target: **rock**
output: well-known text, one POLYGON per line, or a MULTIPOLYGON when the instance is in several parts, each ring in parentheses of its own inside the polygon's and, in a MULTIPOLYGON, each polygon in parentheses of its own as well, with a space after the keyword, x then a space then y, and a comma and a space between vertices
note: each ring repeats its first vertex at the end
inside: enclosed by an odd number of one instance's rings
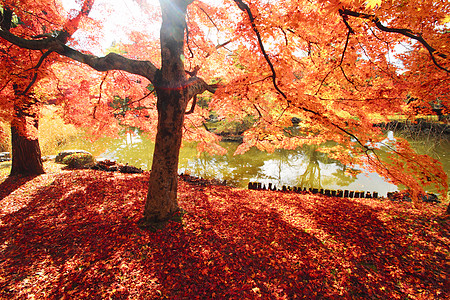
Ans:
MULTIPOLYGON (((408 192, 404 191, 399 192, 397 191, 398 192, 393 192, 387 193, 388 198, 393 201, 406 201, 410 202, 412 201, 411 196, 408 192)), ((439 203, 440 203, 438 196, 432 193, 427 193, 425 194, 421 194, 419 195, 419 199, 424 202, 439 203)))
POLYGON ((119 171, 122 173, 130 173, 128 174, 137 173, 143 173, 143 170, 139 168, 132 166, 124 165, 126 166, 123 166, 119 167, 119 171))
POLYGON ((131 174, 134 173, 143 173, 143 170, 139 168, 132 166, 120 164, 114 161, 112 161, 105 159, 106 160, 98 161, 91 169, 104 171, 113 172, 120 171, 118 172, 131 174))
POLYGON ((8 152, 0 152, 0 162, 6 161, 10 161, 11 159, 11 154, 8 152))
POLYGON ((62 163, 62 162, 64 158, 65 157, 72 154, 79 153, 83 153, 88 154, 92 156, 92 154, 87 151, 83 150, 65 150, 58 153, 58 154, 55 159, 55 162, 58 163, 62 163))
POLYGON ((69 167, 67 168, 76 169, 81 169, 90 168, 96 164, 96 161, 94 157, 89 153, 73 153, 69 155, 68 155, 63 158, 62 163, 67 165, 69 167))
POLYGON ((42 160, 45 161, 55 161, 56 155, 49 155, 45 156, 42 156, 42 160))
POLYGON ((300 125, 299 124, 302 120, 300 118, 296 117, 292 117, 291 120, 292 126, 296 127, 296 126, 300 125))
POLYGON ((91 169, 104 171, 108 171, 113 172, 118 170, 119 169, 119 165, 114 161, 111 161, 107 159, 101 161, 99 161, 92 167, 91 168, 91 169))
POLYGON ((441 202, 438 197, 438 196, 432 193, 428 193, 424 195, 422 195, 420 196, 422 201, 427 202, 435 203, 439 203, 441 202))

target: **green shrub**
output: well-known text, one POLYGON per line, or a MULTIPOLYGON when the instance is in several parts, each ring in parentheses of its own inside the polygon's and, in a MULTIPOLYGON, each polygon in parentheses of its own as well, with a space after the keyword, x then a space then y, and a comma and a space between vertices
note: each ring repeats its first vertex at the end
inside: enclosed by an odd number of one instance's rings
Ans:
POLYGON ((74 153, 63 158, 62 163, 67 165, 70 168, 88 168, 95 164, 95 159, 91 154, 83 153, 74 153))

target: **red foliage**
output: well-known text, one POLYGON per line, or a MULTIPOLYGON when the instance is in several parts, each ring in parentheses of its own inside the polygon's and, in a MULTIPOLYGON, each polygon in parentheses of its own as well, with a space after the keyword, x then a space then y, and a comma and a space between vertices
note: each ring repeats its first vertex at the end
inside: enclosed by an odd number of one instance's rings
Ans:
POLYGON ((186 212, 182 224, 171 222, 162 230, 152 232, 139 229, 135 224, 141 216, 149 174, 129 175, 88 170, 47 174, 21 181, 7 180, 0 185, 0 299, 22 299, 28 297, 39 299, 268 299, 322 298, 443 299, 450 297, 448 289, 449 221, 436 217, 445 208, 435 205, 416 210, 410 204, 370 199, 348 199, 244 190, 218 186, 202 187, 179 181, 179 204, 186 212))

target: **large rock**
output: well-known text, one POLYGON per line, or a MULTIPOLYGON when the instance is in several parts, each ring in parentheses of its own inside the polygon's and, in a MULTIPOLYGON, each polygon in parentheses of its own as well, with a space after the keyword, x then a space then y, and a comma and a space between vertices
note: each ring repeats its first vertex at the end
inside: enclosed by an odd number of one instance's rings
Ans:
POLYGON ((58 153, 58 154, 55 159, 55 162, 58 163, 62 163, 62 162, 64 158, 65 157, 72 154, 79 153, 83 153, 88 154, 92 156, 92 154, 87 151, 83 150, 65 150, 58 153))

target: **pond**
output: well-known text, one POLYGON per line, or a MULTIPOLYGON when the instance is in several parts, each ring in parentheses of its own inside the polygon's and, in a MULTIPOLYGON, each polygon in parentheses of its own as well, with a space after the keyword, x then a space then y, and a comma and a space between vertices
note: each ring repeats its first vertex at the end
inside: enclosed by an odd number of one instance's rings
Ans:
MULTIPOLYGON (((197 154, 196 143, 184 143, 180 153, 179 172, 209 179, 226 180, 228 184, 240 187, 247 187, 248 182, 260 182, 267 185, 271 183, 281 189, 282 185, 290 186, 315 187, 319 188, 377 192, 381 196, 386 196, 387 192, 399 190, 396 186, 387 182, 376 173, 369 173, 363 172, 354 177, 348 174, 346 166, 335 160, 329 159, 325 154, 314 151, 312 147, 306 147, 296 150, 277 150, 273 153, 260 151, 254 147, 244 154, 233 156, 234 152, 239 144, 235 142, 220 142, 222 146, 228 150, 226 155, 221 156, 204 153, 197 154)), ((66 145, 63 149, 82 149, 91 152, 94 156, 104 158, 131 165, 147 170, 151 168, 154 143, 143 135, 129 133, 121 138, 116 139, 108 138, 102 138, 92 143, 88 139, 81 137, 66 145)), ((429 154, 441 161, 448 176, 450 169, 450 142, 446 140, 438 143, 434 143, 432 148, 429 143, 417 142, 413 144, 419 152, 429 154)))

